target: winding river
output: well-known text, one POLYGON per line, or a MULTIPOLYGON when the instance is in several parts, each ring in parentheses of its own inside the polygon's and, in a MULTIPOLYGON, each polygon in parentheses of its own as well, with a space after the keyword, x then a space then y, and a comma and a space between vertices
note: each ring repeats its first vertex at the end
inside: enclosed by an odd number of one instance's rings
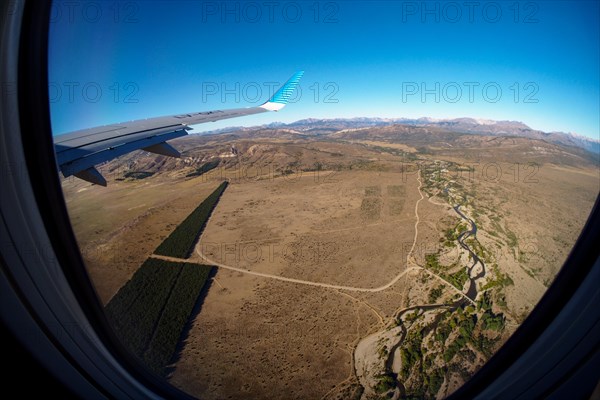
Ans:
POLYGON ((474 221, 466 216, 460 210, 460 205, 453 206, 453 209, 458 215, 471 224, 471 229, 460 234, 457 239, 461 247, 469 252, 474 263, 468 268, 470 284, 469 288, 466 293, 469 298, 474 301, 477 295, 476 282, 479 279, 483 278, 485 275, 485 265, 483 262, 464 241, 471 236, 475 237, 477 232, 477 227, 474 221), (478 263, 481 265, 481 269, 474 277, 473 274, 478 263))
MULTIPOLYGON (((388 328, 370 335, 362 339, 357 345, 354 352, 355 366, 359 365, 366 366, 370 357, 367 353, 373 350, 373 344, 388 339, 393 335, 395 342, 389 349, 388 354, 383 366, 386 373, 396 373, 400 370, 399 350, 407 334, 408 328, 402 318, 407 312, 419 310, 421 314, 427 311, 444 308, 452 311, 468 302, 464 297, 451 304, 432 304, 412 306, 401 310, 392 318, 400 323, 392 329, 388 328)), ((456 238, 461 247, 469 253, 473 262, 471 266, 467 267, 470 282, 469 287, 465 295, 474 302, 477 295, 477 281, 485 276, 486 270, 483 262, 465 242, 470 237, 476 238, 477 227, 474 221, 465 215, 460 209, 460 205, 456 205, 452 208, 459 216, 470 224, 471 229, 463 232, 456 238), (479 263, 480 269, 475 269, 479 263)), ((359 373, 355 370, 356 376, 365 389, 363 398, 367 395, 376 379, 359 373)), ((405 389, 401 381, 393 392, 392 399, 396 399, 405 394, 405 389)), ((428 330, 435 329, 440 320, 438 315, 432 323, 428 325, 428 330)), ((371 373, 376 374, 377 370, 371 373)))

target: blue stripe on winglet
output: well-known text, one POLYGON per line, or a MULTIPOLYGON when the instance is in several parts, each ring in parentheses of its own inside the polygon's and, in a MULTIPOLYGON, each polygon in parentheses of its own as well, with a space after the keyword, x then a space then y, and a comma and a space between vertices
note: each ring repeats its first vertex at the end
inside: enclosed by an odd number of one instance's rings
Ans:
POLYGON ((304 73, 304 71, 298 71, 269 99, 269 102, 284 104, 287 104, 294 90, 295 89, 304 73))

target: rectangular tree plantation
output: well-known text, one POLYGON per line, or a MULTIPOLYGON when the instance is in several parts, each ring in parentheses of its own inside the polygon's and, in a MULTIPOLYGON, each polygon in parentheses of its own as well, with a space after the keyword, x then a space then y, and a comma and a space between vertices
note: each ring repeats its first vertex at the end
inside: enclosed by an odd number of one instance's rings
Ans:
POLYGON ((228 182, 224 182, 212 193, 183 221, 179 224, 176 228, 155 250, 155 254, 178 258, 188 258, 193 250, 194 245, 204 229, 211 214, 228 184, 228 182))
POLYGON ((207 282, 213 267, 189 263, 178 263, 149 257, 133 276, 117 293, 106 306, 105 310, 108 318, 117 335, 125 346, 157 374, 161 374, 173 356, 185 325, 189 319, 200 294, 207 282))

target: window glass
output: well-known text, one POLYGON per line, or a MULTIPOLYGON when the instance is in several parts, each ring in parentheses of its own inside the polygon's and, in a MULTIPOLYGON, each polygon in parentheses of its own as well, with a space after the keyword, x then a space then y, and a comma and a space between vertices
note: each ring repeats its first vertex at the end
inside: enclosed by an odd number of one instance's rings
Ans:
POLYGON ((300 398, 304 399, 445 398, 473 376, 524 321, 553 281, 581 232, 599 191, 599 6, 597 2, 514 2, 312 1, 259 2, 231 1, 54 1, 50 18, 49 93, 53 128, 67 209, 88 271, 114 332, 151 371, 194 396, 205 399, 300 398), (273 95, 296 71, 305 71, 298 87, 284 90, 289 102, 284 109, 210 122, 233 109, 277 104, 273 95), (128 121, 171 115, 178 121, 158 132, 150 119, 145 130, 128 121), (121 137, 141 133, 149 146, 122 142, 121 137), (184 132, 182 124, 194 116, 209 120, 184 132), (155 135, 169 133, 168 148, 155 135), (78 162, 91 165, 75 175, 78 162), (80 141, 64 140, 73 131, 80 141), (100 150, 99 141, 114 140, 100 150))

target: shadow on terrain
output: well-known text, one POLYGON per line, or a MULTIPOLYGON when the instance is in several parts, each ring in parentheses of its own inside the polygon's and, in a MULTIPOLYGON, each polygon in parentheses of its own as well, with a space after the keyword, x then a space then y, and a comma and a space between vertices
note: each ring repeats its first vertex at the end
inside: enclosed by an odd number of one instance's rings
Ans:
POLYGON ((216 275, 217 267, 213 266, 209 274, 205 284, 202 288, 187 322, 183 328, 177 346, 169 363, 164 370, 164 375, 167 379, 175 371, 177 362, 180 360, 192 326, 196 318, 202 310, 202 306, 210 288, 213 282, 212 278, 216 275))

